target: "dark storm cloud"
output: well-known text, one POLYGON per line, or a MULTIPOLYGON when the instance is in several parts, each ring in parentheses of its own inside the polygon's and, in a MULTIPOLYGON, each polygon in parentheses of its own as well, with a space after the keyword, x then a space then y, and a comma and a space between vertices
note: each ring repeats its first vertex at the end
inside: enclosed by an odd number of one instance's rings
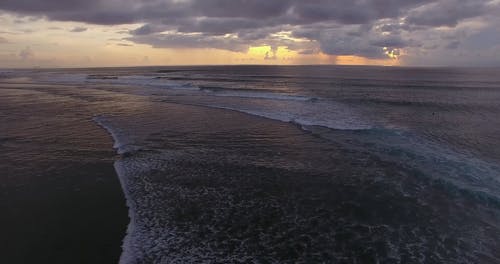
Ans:
POLYGON ((23 13, 41 13, 60 12, 83 9, 91 6, 100 1, 92 0, 85 1, 81 0, 43 0, 39 1, 33 0, 2 0, 0 3, 0 8, 5 10, 18 12, 23 13))
POLYGON ((454 41, 453 41, 447 44, 446 47, 448 49, 457 49, 459 47, 460 43, 460 41, 456 40, 454 41))
MULTIPOLYGON (((43 16, 51 20, 72 21, 107 25, 131 23, 141 23, 145 25, 126 32, 131 35, 127 40, 162 48, 202 48, 206 47, 241 51, 245 50, 251 45, 268 45, 272 47, 283 45, 302 53, 311 53, 319 47, 322 52, 335 55, 357 55, 376 58, 385 56, 384 48, 393 48, 443 46, 432 43, 421 44, 435 28, 443 26, 454 28, 463 21, 498 14, 498 1, 492 0, 314 0, 307 1, 297 0, 120 0, 0 0, 0 9, 24 15, 43 16), (285 38, 280 39, 274 35, 282 31, 290 32, 293 37, 307 39, 310 43, 304 42, 300 45, 285 38)), ((459 39, 445 41, 449 48, 458 48, 459 39)), ((268 57, 273 58, 272 51, 268 57)))
POLYGON ((380 18, 396 17, 403 13, 409 8, 416 7, 433 0, 408 0, 404 1, 392 0, 318 0, 310 1, 288 0, 206 0, 202 1, 146 0, 135 1, 131 0, 116 0, 112 1, 100 0, 1 0, 0 9, 31 15, 44 15, 52 19, 78 21, 99 24, 120 24, 130 22, 148 21, 165 19, 169 21, 172 17, 185 18, 212 18, 223 19, 234 18, 258 21, 267 20, 274 23, 293 24, 304 24, 323 21, 334 21, 344 24, 352 24, 367 23, 380 18))
POLYGON ((83 0, 2 0, 0 3, 0 9, 18 13, 25 15, 40 16, 45 16, 50 19, 55 20, 84 22, 98 24, 121 24, 135 21, 138 17, 133 8, 131 8, 132 1, 127 1, 83 0))
POLYGON ((231 39, 215 36, 199 34, 158 34, 154 35, 150 35, 134 36, 126 40, 141 44, 148 44, 157 48, 216 48, 234 51, 245 51, 248 47, 246 43, 237 39, 231 39))
POLYGON ((150 24, 146 24, 134 30, 130 31, 130 34, 135 35, 148 35, 154 33, 155 31, 151 25, 150 24))
POLYGON ((366 57, 371 58, 379 58, 383 57, 383 51, 380 47, 376 45, 372 45, 365 39, 359 36, 355 36, 347 34, 340 32, 334 32, 322 35, 319 40, 321 50, 327 54, 338 55, 357 55, 366 57))
POLYGON ((412 40, 407 40, 398 34, 382 34, 384 31, 377 31, 373 26, 363 25, 352 25, 348 26, 344 25, 330 28, 322 26, 316 27, 305 27, 294 31, 292 36, 299 38, 313 39, 318 42, 321 49, 324 53, 335 55, 358 55, 370 58, 382 58, 386 57, 384 47, 393 49, 398 48, 402 48, 415 45, 412 40))
POLYGON ((377 47, 383 47, 402 48, 407 47, 409 43, 407 41, 396 35, 389 35, 385 36, 382 36, 375 39, 370 40, 370 44, 377 47))
POLYGON ((361 0, 317 0, 315 1, 293 1, 292 10, 292 14, 297 18, 299 22, 315 22, 332 20, 344 24, 366 24, 378 19, 397 17, 409 8, 421 5, 433 0, 407 0, 403 1, 395 0, 373 0, 369 1, 361 0))
POLYGON ((264 27, 269 25, 265 21, 261 21, 253 19, 241 18, 203 18, 192 22, 192 23, 182 25, 177 29, 181 32, 201 32, 213 34, 217 35, 221 35, 231 33, 235 33, 242 30, 249 29, 254 29, 264 27))
POLYGON ((202 1, 190 1, 189 9, 194 10, 195 14, 209 17, 232 18, 247 18, 260 20, 261 19, 267 19, 282 16, 292 7, 295 1, 285 0, 250 0, 252 1, 244 0, 206 0, 202 1))
POLYGON ((238 33, 238 38, 248 41, 252 41, 266 38, 271 34, 277 31, 277 29, 270 27, 264 27, 266 28, 261 28, 244 30, 240 30, 238 33))
POLYGON ((469 18, 480 16, 489 12, 488 3, 491 1, 483 0, 443 0, 441 1, 429 4, 410 12, 407 18, 407 21, 412 24, 431 26, 448 26, 452 27, 457 25, 459 21, 469 18))

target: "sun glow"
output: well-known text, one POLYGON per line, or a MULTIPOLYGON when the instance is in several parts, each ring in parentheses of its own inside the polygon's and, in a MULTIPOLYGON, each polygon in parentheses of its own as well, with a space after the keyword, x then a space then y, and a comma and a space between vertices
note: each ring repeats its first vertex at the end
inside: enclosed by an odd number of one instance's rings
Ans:
POLYGON ((399 49, 393 49, 386 47, 383 48, 385 54, 390 58, 393 59, 397 60, 401 54, 401 50, 399 49))
POLYGON ((376 65, 391 66, 395 66, 400 65, 399 60, 393 59, 387 58, 389 59, 373 59, 357 56, 347 55, 349 56, 337 56, 336 59, 335 64, 342 65, 376 65))

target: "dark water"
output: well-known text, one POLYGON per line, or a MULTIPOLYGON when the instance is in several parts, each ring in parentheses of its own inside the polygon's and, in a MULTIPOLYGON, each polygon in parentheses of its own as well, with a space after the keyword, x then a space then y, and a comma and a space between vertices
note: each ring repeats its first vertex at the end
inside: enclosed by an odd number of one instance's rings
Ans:
POLYGON ((13 84, 17 81, 0 79, 0 259, 0 263, 117 263, 121 253, 120 245, 128 222, 124 197, 113 164, 116 155, 112 149, 112 141, 106 133, 91 121, 92 111, 102 111, 102 107, 95 106, 80 100, 56 94, 55 88, 65 90, 69 88, 21 83, 13 84))
MULTIPOLYGON (((333 263, 500 263, 500 118, 500 69, 473 69, 303 66, 296 67, 230 66, 224 67, 178 67, 13 71, 0 74, 4 82, 47 84, 55 88, 38 89, 49 93, 86 102, 94 107, 89 118, 111 133, 121 157, 115 164, 127 201, 131 221, 123 245, 121 263, 231 262, 278 263, 288 262, 333 263)), ((76 109, 60 106, 70 113, 76 109)))

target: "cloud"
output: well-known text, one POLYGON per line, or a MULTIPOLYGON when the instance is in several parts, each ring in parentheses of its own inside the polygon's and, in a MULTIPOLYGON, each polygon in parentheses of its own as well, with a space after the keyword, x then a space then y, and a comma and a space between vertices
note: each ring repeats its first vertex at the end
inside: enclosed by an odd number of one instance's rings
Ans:
POLYGON ((33 59, 35 56, 34 52, 33 52, 29 46, 19 52, 19 56, 22 60, 26 61, 25 60, 33 59))
POLYGON ((457 49, 459 47, 460 43, 460 41, 456 40, 454 41, 453 41, 447 44, 446 47, 448 49, 457 49))
POLYGON ((237 39, 227 38, 223 36, 215 36, 200 34, 184 34, 176 32, 177 33, 170 33, 150 35, 141 35, 128 38, 125 40, 141 44, 148 44, 157 48, 179 48, 183 49, 188 48, 212 48, 243 52, 249 49, 249 44, 243 41, 237 39))
POLYGON ((317 54, 318 52, 318 50, 312 49, 302 49, 304 50, 299 50, 298 53, 304 55, 308 55, 317 54))
POLYGON ((134 30, 132 30, 131 29, 130 34, 135 35, 148 35, 154 32, 152 25, 146 24, 134 30))
POLYGON ((277 58, 277 49, 279 48, 275 47, 271 47, 270 51, 266 52, 265 55, 264 59, 267 60, 276 60, 277 58))
POLYGON ((369 1, 351 0, 321 0, 309 1, 287 0, 251 0, 205 0, 201 1, 191 0, 150 0, 146 1, 120 0, 109 1, 103 0, 1 0, 0 9, 30 15, 42 15, 55 20, 78 21, 99 24, 119 24, 146 21, 165 21, 169 23, 178 21, 177 25, 192 26, 197 24, 199 18, 208 18, 213 24, 215 19, 229 20, 234 19, 256 22, 262 21, 274 24, 291 24, 296 25, 324 21, 335 21, 342 24, 352 24, 369 23, 377 19, 397 17, 409 9, 433 1, 431 0, 373 0, 369 1))
POLYGON ((78 33, 87 31, 87 28, 85 27, 75 27, 69 31, 72 32, 78 33))
MULTIPOLYGON (((136 23, 142 25, 134 29, 124 31, 128 36, 126 40, 140 44, 147 44, 157 48, 212 48, 236 51, 245 51, 251 46, 266 45, 274 47, 285 46, 302 54, 312 54, 320 52, 333 55, 354 55, 372 58, 387 58, 387 50, 396 51, 394 55, 405 49, 416 54, 425 55, 426 51, 440 49, 459 50, 468 46, 462 44, 467 37, 485 28, 500 24, 498 20, 500 5, 498 0, 319 0, 310 1, 288 0, 99 0, 1 0, 0 10, 36 17, 44 17, 50 20, 83 22, 89 24, 114 25, 136 23), (451 34, 458 29, 469 33, 450 39, 442 36, 444 32, 451 34), (471 21, 484 27, 462 27, 471 21), (303 41, 296 42, 292 39, 299 38, 303 41)), ((70 32, 83 32, 87 27, 77 27, 70 32)), ((265 58, 270 59, 276 55, 271 50, 265 58)))
POLYGON ((370 45, 378 47, 382 47, 403 48, 408 46, 409 42, 408 41, 403 39, 400 35, 380 35, 375 38, 370 40, 370 45))
POLYGON ((435 27, 440 26, 445 26, 454 27, 461 21, 465 19, 481 16, 489 12, 489 10, 487 6, 490 1, 486 0, 471 0, 467 1, 461 0, 443 0, 431 3, 411 11, 408 15, 407 20, 410 24, 422 25, 435 27))

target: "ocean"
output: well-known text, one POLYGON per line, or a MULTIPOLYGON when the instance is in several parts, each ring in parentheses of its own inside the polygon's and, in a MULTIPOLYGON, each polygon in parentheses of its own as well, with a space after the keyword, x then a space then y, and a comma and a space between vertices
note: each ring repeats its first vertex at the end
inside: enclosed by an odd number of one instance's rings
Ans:
MULTIPOLYGON (((178 67, 0 70, 1 164, 0 168, 10 173, 3 177, 2 191, 7 208, 19 178, 28 183, 49 159, 66 165, 68 158, 86 164, 99 161, 112 146, 96 145, 90 133, 106 132, 113 139, 116 156, 106 154, 106 159, 112 161, 128 208, 128 226, 121 236, 123 240, 120 263, 478 263, 500 263, 500 100, 500 68, 431 68, 331 66, 185 66, 178 67), (61 147, 62 139, 40 145, 40 128, 47 139, 59 133, 66 143, 61 147), (29 155, 35 147, 40 148, 39 155, 29 155)), ((52 170, 68 169, 62 165, 53 165, 52 170)), ((63 179, 70 181, 71 173, 64 173, 63 179)), ((106 231, 101 228, 100 235, 106 237, 106 231)), ((42 177, 52 177, 52 172, 42 177)))

